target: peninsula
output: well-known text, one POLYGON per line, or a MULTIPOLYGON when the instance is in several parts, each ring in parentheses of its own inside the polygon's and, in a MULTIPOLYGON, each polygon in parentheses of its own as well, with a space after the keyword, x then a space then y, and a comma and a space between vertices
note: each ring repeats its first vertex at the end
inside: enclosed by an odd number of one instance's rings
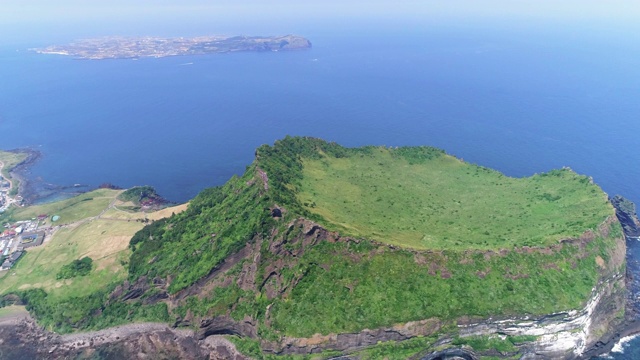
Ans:
POLYGON ((183 37, 173 38, 151 37, 108 37, 79 40, 66 45, 54 45, 33 50, 42 54, 68 55, 80 59, 100 60, 105 59, 133 59, 149 57, 158 58, 171 56, 194 55, 247 51, 259 52, 307 49, 311 47, 311 42, 303 37, 295 35, 287 35, 283 36, 206 36, 187 38, 183 37))
POLYGON ((589 178, 565 168, 523 178, 513 178, 487 168, 462 161, 434 147, 375 147, 347 148, 315 138, 289 137, 257 149, 255 159, 242 176, 234 176, 225 185, 204 190, 185 206, 165 209, 160 213, 139 211, 149 190, 145 187, 122 192, 105 189, 66 201, 17 210, 3 216, 15 221, 28 220, 39 214, 58 214, 60 227, 41 247, 29 248, 15 266, 0 276, 0 292, 3 305, 23 305, 38 322, 17 325, 19 337, 24 349, 54 359, 115 353, 121 358, 138 358, 142 348, 146 357, 203 358, 254 358, 258 359, 329 358, 340 355, 357 359, 530 358, 576 359, 592 354, 614 338, 627 315, 625 273, 626 244, 619 218, 627 228, 636 222, 633 206, 613 202, 626 214, 618 215, 604 192, 589 178))

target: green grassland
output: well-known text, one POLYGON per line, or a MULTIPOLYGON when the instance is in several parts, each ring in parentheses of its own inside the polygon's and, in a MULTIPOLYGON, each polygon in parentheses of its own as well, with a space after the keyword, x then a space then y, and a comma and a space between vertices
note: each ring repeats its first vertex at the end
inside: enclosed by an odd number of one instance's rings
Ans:
MULTIPOLYGON (((118 217, 108 218, 103 215, 112 210, 120 191, 101 189, 69 199, 47 204, 14 209, 9 215, 14 219, 28 219, 43 213, 61 215, 61 220, 53 224, 61 225, 43 245, 27 249, 26 253, 11 270, 0 273, 0 294, 17 293, 28 303, 27 308, 47 329, 68 332, 78 328, 102 328, 134 321, 166 321, 167 307, 163 304, 141 308, 138 304, 131 306, 127 304, 115 303, 108 306, 104 305, 108 295, 113 288, 127 278, 130 253, 129 242, 132 236, 145 226, 138 220, 146 216, 150 219, 159 219, 184 210, 186 206, 182 205, 146 214, 117 211, 118 217), (90 272, 84 276, 57 280, 57 276, 66 265, 88 256, 93 260, 90 272), (102 309, 103 315, 96 318, 90 317, 98 309, 102 309)), ((44 226, 52 225, 48 219, 44 226)))
POLYGON ((99 189, 60 201, 38 205, 16 208, 12 208, 0 216, 3 221, 14 221, 31 219, 43 214, 49 215, 47 221, 51 223, 51 216, 56 215, 61 217, 54 225, 66 224, 87 218, 96 216, 108 208, 109 204, 115 200, 121 190, 99 189))
MULTIPOLYGON (((17 219, 29 219, 42 213, 57 214, 62 218, 54 224, 74 223, 56 230, 51 239, 41 246, 28 249, 27 252, 9 272, 0 273, 0 294, 35 288, 44 289, 52 297, 62 299, 87 295, 104 288, 109 284, 120 282, 127 277, 127 270, 124 265, 128 262, 130 253, 129 242, 132 236, 144 227, 144 223, 133 220, 140 219, 146 215, 136 212, 126 212, 114 210, 112 204, 121 191, 105 189, 101 189, 57 202, 17 209, 11 215, 17 219), (63 266, 86 256, 93 259, 93 269, 87 276, 57 281, 56 276, 63 266), (109 218, 105 215, 112 211, 119 217, 109 218), (88 219, 104 213, 102 218, 88 219)), ((187 207, 183 205, 147 214, 149 218, 154 219, 169 216, 174 212, 178 213, 187 207)))
POLYGON ((302 159, 304 164, 302 186, 298 198, 308 211, 325 219, 326 225, 344 234, 417 249, 484 249, 511 248, 515 246, 545 246, 556 243, 562 239, 579 237, 586 229, 594 229, 612 213, 612 208, 602 190, 587 178, 567 169, 557 170, 524 178, 512 178, 492 170, 464 162, 451 156, 439 154, 415 163, 401 154, 411 148, 395 149, 377 147, 345 157, 324 156, 318 159, 302 159))
POLYGON ((48 292, 50 296, 62 299, 89 294, 105 287, 109 284, 123 280, 127 274, 123 264, 128 258, 128 242, 132 235, 143 227, 142 223, 136 222, 102 220, 98 219, 75 226, 63 228, 57 231, 51 240, 41 246, 28 249, 26 254, 0 281, 0 293, 6 293, 35 288, 41 288, 48 292), (56 276, 63 266, 86 255, 94 260, 94 270, 84 277, 62 280, 57 280, 56 276))

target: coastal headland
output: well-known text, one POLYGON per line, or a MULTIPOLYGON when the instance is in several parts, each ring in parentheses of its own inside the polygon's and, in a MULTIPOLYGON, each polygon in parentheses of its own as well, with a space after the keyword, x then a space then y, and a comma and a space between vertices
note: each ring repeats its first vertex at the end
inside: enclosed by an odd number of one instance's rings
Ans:
POLYGON ((38 325, 27 319, 12 323, 22 344, 36 338, 44 339, 38 354, 49 354, 49 358, 64 358, 72 353, 108 352, 135 359, 141 347, 148 354, 169 353, 179 357, 290 359, 301 356, 320 359, 339 355, 351 359, 432 359, 456 356, 466 359, 528 357, 573 359, 605 351, 617 337, 631 330, 625 276, 626 245, 623 232, 636 224, 635 209, 621 200, 612 201, 590 178, 565 168, 516 179, 487 168, 465 162, 433 147, 377 147, 347 148, 315 138, 289 137, 257 149, 255 160, 242 176, 233 177, 223 186, 206 189, 186 205, 153 212, 140 211, 153 195, 146 186, 126 191, 103 189, 61 202, 36 206, 13 213, 13 221, 39 214, 59 214, 60 227, 42 247, 30 249, 0 282, 3 304, 25 305, 38 325), (87 273, 77 267, 87 259, 90 265, 87 273))
POLYGON ((207 54, 248 51, 259 52, 270 52, 305 49, 311 48, 311 42, 304 37, 295 35, 275 36, 220 36, 206 36, 187 38, 183 37, 175 38, 149 37, 108 37, 79 40, 65 45, 54 45, 33 50, 42 54, 68 55, 80 59, 100 60, 105 59, 123 59, 156 58, 185 55, 202 55, 207 54))

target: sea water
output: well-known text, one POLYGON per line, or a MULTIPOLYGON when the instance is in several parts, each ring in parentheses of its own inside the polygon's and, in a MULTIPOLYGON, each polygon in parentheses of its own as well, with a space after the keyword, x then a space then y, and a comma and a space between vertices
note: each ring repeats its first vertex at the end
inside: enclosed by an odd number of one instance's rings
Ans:
POLYGON ((440 147, 464 160, 495 168, 511 176, 524 176, 565 166, 592 177, 609 194, 620 194, 639 202, 640 193, 635 181, 640 174, 640 157, 634 149, 639 131, 640 44, 629 39, 562 36, 532 29, 510 34, 499 29, 425 29, 410 31, 379 29, 377 33, 309 31, 313 48, 304 52, 240 53, 153 59, 88 61, 26 51, 30 44, 0 48, 0 131, 2 149, 33 147, 44 155, 32 168, 31 178, 61 186, 80 184, 94 187, 106 181, 123 187, 150 184, 169 200, 184 202, 206 187, 219 185, 235 174, 241 174, 253 158, 255 148, 289 135, 316 136, 348 146, 372 145, 430 145, 440 147))

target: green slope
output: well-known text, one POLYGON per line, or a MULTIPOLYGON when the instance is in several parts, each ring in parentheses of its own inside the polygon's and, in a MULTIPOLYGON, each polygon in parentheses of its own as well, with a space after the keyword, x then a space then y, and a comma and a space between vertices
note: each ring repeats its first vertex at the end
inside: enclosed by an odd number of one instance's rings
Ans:
POLYGON ((303 180, 298 198, 310 212, 322 216, 330 227, 350 235, 418 249, 497 249, 523 245, 534 246, 552 245, 562 239, 579 237, 586 229, 594 229, 610 215, 613 209, 604 193, 586 177, 566 169, 553 171, 526 178, 511 178, 493 170, 466 163, 432 149, 424 148, 408 148, 392 149, 380 147, 357 152, 349 156, 337 158, 326 154, 319 159, 304 159, 303 180))

